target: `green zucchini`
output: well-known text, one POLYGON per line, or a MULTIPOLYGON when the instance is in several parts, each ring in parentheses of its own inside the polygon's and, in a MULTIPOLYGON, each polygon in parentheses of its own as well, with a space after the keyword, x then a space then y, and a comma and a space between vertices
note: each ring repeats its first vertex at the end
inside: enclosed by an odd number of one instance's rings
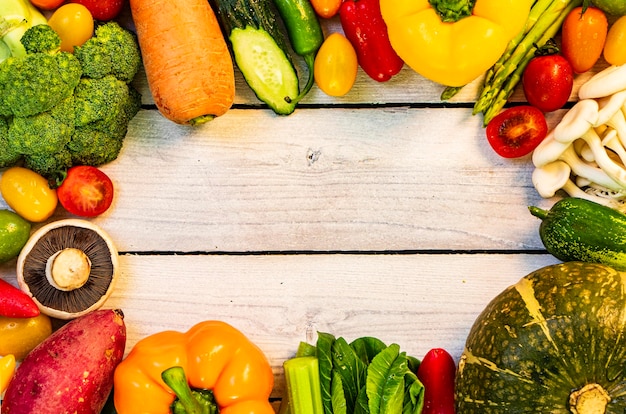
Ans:
POLYGON ((294 111, 299 93, 299 78, 289 53, 287 35, 282 29, 283 25, 271 0, 211 0, 212 5, 218 17, 221 26, 230 44, 236 65, 244 77, 246 82, 254 92, 259 100, 264 101, 276 114, 287 115, 294 111))
POLYGON ((605 264, 619 270, 626 270, 626 214, 614 209, 589 200, 575 197, 567 197, 556 202, 549 211, 533 206, 529 207, 530 213, 542 220, 539 230, 540 237, 547 251, 557 258, 563 261, 580 261, 605 264))

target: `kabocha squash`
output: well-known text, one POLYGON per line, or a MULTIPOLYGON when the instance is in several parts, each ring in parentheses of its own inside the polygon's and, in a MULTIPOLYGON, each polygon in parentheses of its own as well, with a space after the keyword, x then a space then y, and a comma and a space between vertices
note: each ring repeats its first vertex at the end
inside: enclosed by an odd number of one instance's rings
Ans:
POLYGON ((458 367, 455 395, 458 413, 467 414, 514 413, 626 413, 626 336, 624 332, 626 321, 626 274, 601 264, 578 262, 567 262, 542 268, 524 277, 495 297, 478 317, 470 331, 458 367))

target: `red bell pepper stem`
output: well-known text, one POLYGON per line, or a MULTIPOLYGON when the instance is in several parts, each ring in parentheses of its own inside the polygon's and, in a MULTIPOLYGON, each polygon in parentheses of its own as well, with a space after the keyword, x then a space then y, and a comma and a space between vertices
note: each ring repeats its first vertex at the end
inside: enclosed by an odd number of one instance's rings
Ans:
POLYGON ((456 369, 455 362, 450 354, 442 348, 433 348, 425 356, 418 367, 417 376, 424 386, 424 406, 421 414, 455 414, 455 406, 454 393, 456 369))
POLYGON ((359 66, 373 79, 380 82, 387 81, 402 69, 404 62, 397 54, 391 45, 388 34, 387 27, 382 17, 379 0, 344 0, 339 11, 341 24, 346 37, 356 50, 359 66))
POLYGON ((16 318, 27 318, 39 316, 40 312, 38 307, 31 297, 16 287, 2 279, 0 279, 0 316, 16 318))

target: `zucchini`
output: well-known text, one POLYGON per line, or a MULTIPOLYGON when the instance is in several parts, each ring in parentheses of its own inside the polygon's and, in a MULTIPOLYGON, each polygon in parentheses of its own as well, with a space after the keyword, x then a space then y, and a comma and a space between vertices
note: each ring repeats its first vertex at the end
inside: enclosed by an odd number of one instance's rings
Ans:
POLYGON ((605 264, 619 270, 626 270, 626 215, 617 210, 586 199, 574 197, 569 197, 557 201, 549 211, 533 206, 529 207, 530 213, 542 220, 539 230, 540 237, 547 251, 557 258, 563 261, 580 261, 605 264))
POLYGON ((230 44, 236 65, 244 77, 246 82, 254 92, 258 99, 265 103, 276 113, 282 115, 291 114, 295 109, 299 92, 299 82, 298 75, 288 51, 288 39, 286 33, 282 30, 283 24, 278 15, 271 0, 211 0, 223 31, 230 44))

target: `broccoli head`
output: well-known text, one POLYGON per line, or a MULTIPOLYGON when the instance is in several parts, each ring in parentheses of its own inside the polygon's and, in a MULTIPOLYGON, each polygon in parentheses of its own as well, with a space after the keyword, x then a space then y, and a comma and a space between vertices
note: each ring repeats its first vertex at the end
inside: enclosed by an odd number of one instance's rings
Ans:
POLYGON ((6 118, 0 116, 0 168, 9 167, 14 165, 20 161, 22 157, 22 154, 10 145, 8 139, 8 132, 9 126, 6 118))
POLYGON ((63 148, 61 151, 50 154, 44 154, 28 155, 24 157, 24 167, 28 168, 47 178, 52 184, 60 183, 68 170, 72 165, 72 160, 70 152, 67 148, 63 148))
POLYGON ((60 51, 61 39, 59 35, 47 24, 41 24, 32 27, 26 31, 20 40, 27 54, 32 53, 57 53, 60 51))
POLYGON ((8 123, 8 142, 12 149, 24 155, 47 155, 57 153, 64 149, 66 145, 70 140, 75 128, 74 125, 74 98, 70 96, 49 111, 26 117, 12 117, 8 123))
MULTIPOLYGON (((28 53, 23 57, 11 57, 0 63, 0 115, 25 117, 48 111, 65 99, 71 96, 82 75, 82 70, 78 61, 72 54, 58 51, 28 53)), ((30 28, 24 34, 29 50, 40 50, 52 44, 54 36, 52 29, 45 25, 38 25, 30 28)))
POLYGON ((141 96, 133 87, 111 75, 98 79, 82 78, 75 92, 75 131, 68 145, 74 164, 93 165, 100 165, 112 161, 119 155, 127 130, 130 121, 140 109, 141 101, 141 96))
POLYGON ((98 26, 93 37, 75 49, 74 54, 81 63, 84 77, 101 78, 108 75, 112 75, 127 83, 131 82, 141 66, 141 55, 135 34, 125 29, 112 20, 98 26))

